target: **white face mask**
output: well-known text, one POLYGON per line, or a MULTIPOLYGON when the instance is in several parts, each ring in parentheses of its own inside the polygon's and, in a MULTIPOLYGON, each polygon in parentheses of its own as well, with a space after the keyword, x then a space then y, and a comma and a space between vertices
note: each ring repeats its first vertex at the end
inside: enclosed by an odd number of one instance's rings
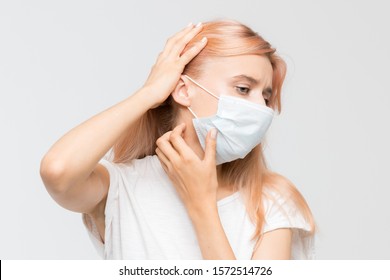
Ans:
POLYGON ((208 131, 212 128, 216 128, 218 132, 217 136, 216 153, 216 161, 217 165, 235 160, 239 158, 243 158, 256 146, 261 142, 273 119, 274 110, 264 105, 254 103, 237 97, 222 95, 219 97, 212 93, 188 76, 183 75, 214 97, 218 99, 218 107, 216 115, 208 117, 198 118, 194 112, 188 107, 189 111, 194 115, 193 124, 203 150, 205 150, 205 142, 208 131))

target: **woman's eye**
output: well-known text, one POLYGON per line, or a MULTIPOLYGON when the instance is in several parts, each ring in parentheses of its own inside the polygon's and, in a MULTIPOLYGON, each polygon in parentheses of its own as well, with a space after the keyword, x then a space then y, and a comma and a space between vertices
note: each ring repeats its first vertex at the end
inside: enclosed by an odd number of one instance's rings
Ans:
POLYGON ((243 87, 237 86, 236 89, 240 94, 247 94, 250 90, 249 88, 245 87, 243 87))
POLYGON ((265 99, 265 101, 267 105, 270 100, 272 95, 272 93, 268 92, 266 93, 263 94, 264 101, 265 99))

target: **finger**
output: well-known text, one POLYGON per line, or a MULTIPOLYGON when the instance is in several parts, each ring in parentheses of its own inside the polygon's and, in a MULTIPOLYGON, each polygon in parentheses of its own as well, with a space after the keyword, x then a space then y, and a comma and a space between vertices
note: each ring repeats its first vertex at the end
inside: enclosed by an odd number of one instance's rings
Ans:
POLYGON ((157 147, 156 150, 155 150, 158 157, 163 167, 167 172, 170 168, 167 167, 171 165, 168 159, 162 151, 157 147))
POLYGON ((168 175, 169 177, 170 172, 168 168, 164 163, 164 161, 163 163, 159 157, 160 162, 162 167, 168 175))
POLYGON ((175 127, 170 136, 169 139, 173 147, 183 159, 187 159, 195 155, 193 151, 187 144, 183 138, 182 135, 186 127, 185 123, 182 124, 175 127))
POLYGON ((173 132, 169 131, 159 138, 156 142, 158 148, 163 152, 165 156, 171 163, 175 165, 179 162, 180 158, 179 154, 177 152, 172 146, 172 145, 169 140, 170 134, 173 132))
MULTIPOLYGON (((175 181, 176 180, 180 181, 180 179, 176 177, 173 171, 172 166, 172 165, 159 148, 156 148, 156 153, 163 169, 164 169, 170 179, 175 181)), ((174 185, 177 190, 177 187, 175 183, 174 185)))
POLYGON ((207 38, 205 37, 203 37, 201 41, 198 42, 184 53, 185 54, 182 54, 180 59, 184 66, 185 65, 186 65, 206 46, 207 42, 207 38))
POLYGON ((201 23, 199 23, 196 27, 191 30, 186 34, 177 40, 173 46, 170 54, 174 56, 175 58, 181 55, 182 52, 190 41, 201 31, 203 27, 201 23))
POLYGON ((176 43, 177 40, 182 37, 194 28, 194 26, 191 22, 190 24, 185 27, 185 28, 168 38, 165 45, 164 49, 160 52, 157 58, 157 63, 164 59, 166 57, 171 53, 172 48, 176 43))
POLYGON ((213 129, 210 129, 207 135, 206 140, 205 155, 204 160, 210 163, 215 164, 216 160, 216 143, 217 131, 215 128, 211 128, 213 129))
POLYGON ((172 49, 178 41, 181 38, 194 29, 194 26, 191 22, 190 24, 185 27, 185 28, 168 38, 165 45, 164 52, 166 51, 168 55, 170 53, 172 49))

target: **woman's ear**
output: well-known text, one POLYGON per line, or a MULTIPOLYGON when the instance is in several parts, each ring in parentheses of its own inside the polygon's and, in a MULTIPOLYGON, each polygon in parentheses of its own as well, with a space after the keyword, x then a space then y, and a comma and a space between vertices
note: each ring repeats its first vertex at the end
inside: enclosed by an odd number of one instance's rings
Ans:
POLYGON ((191 100, 190 95, 188 91, 188 81, 184 78, 183 80, 183 75, 182 75, 176 86, 174 90, 171 94, 176 103, 177 103, 183 106, 188 107, 191 105, 191 100))

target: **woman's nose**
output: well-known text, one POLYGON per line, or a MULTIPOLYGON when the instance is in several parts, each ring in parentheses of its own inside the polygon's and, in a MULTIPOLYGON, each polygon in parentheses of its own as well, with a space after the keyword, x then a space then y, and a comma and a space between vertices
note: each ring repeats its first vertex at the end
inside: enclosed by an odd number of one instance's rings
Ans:
POLYGON ((266 105, 266 103, 262 93, 262 91, 256 91, 251 97, 251 101, 257 104, 266 105))

